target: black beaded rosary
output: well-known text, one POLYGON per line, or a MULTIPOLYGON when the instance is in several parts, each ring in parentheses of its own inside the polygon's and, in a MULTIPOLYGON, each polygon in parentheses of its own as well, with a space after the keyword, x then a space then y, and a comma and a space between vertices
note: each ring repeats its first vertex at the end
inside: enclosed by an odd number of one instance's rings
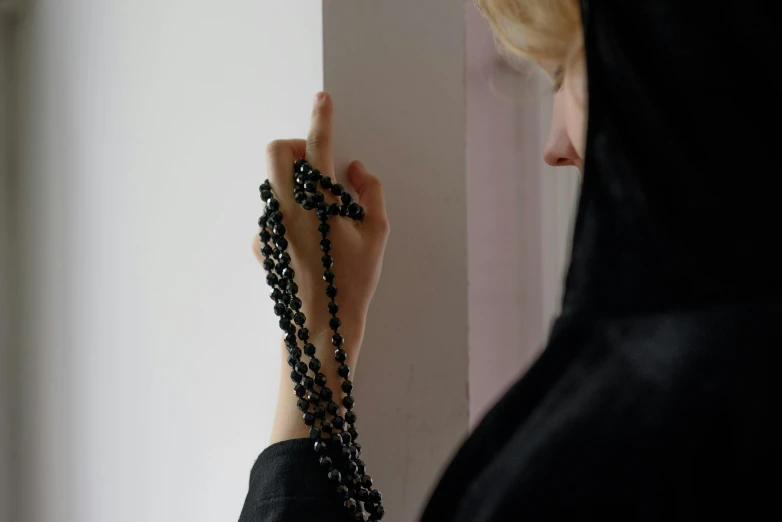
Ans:
POLYGON ((306 210, 315 210, 320 224, 323 276, 329 301, 328 310, 331 315, 329 326, 333 332, 331 340, 335 348, 334 357, 339 364, 338 375, 343 378, 341 389, 346 395, 341 401, 346 411, 343 417, 339 415, 340 407, 334 399, 332 390, 326 386, 326 376, 320 372, 321 362, 316 356, 316 348, 309 340, 309 330, 305 327, 306 317, 301 311, 303 301, 297 296, 298 287, 294 280, 295 273, 291 263, 279 201, 275 198, 268 180, 260 186, 261 199, 266 203, 266 208, 258 223, 261 228, 260 237, 267 284, 271 287, 270 296, 274 303, 274 313, 280 317, 279 325, 285 334, 285 344, 289 354, 288 360, 298 408, 302 411, 304 423, 310 427, 309 435, 316 453, 320 454, 319 461, 354 521, 380 521, 384 515, 381 492, 372 488, 373 480, 366 472, 366 466, 360 458, 361 446, 357 441, 358 433, 355 427, 357 416, 354 410, 353 385, 349 379, 350 369, 346 363, 347 353, 344 349, 345 339, 338 331, 342 323, 337 316, 339 306, 335 299, 338 290, 334 284, 335 274, 332 270, 334 260, 330 253, 333 245, 327 237, 330 231, 329 217, 337 215, 359 220, 364 217, 365 211, 341 186, 311 167, 303 158, 294 163, 294 200, 306 210), (323 193, 318 191, 318 181, 320 186, 339 198, 342 203, 327 204, 323 193), (302 352, 310 358, 308 365, 301 361, 302 352), (308 376, 308 370, 313 371, 314 377, 308 376), (298 339, 303 342, 303 348, 299 347, 298 339))

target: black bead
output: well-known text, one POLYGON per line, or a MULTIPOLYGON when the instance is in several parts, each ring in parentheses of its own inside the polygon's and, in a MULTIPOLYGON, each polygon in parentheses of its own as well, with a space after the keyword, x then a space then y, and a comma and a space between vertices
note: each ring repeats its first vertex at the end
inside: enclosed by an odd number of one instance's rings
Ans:
POLYGON ((341 201, 343 205, 350 205, 352 202, 352 197, 349 193, 345 192, 341 195, 341 201))
POLYGON ((267 244, 262 247, 261 252, 265 257, 270 257, 268 256, 272 255, 273 251, 272 247, 267 244))
MULTIPOLYGON (((325 375, 321 373, 318 373, 315 377, 315 384, 322 387, 326 384, 327 380, 325 375)), ((305 347, 305 353, 306 351, 306 345, 305 347)))
POLYGON ((331 187, 331 191, 333 195, 337 196, 341 196, 344 191, 344 187, 340 184, 335 184, 331 187))
MULTIPOLYGON (((274 248, 273 251, 273 256, 275 259, 279 259, 283 252, 278 248, 274 248)), ((276 242, 278 238, 277 236, 273 235, 272 238, 273 241, 276 242)))
POLYGON ((356 475, 357 473, 358 468, 357 464, 353 461, 349 461, 346 467, 347 471, 352 475, 356 475))
POLYGON ((301 375, 299 374, 294 370, 292 370, 290 375, 291 379, 294 383, 299 383, 301 379, 301 375))
POLYGON ((259 188, 260 191, 267 190, 271 190, 271 187, 268 179, 267 179, 263 181, 259 188))
POLYGON ((332 256, 328 255, 324 255, 321 259, 322 261, 322 265, 326 268, 331 268, 334 264, 334 260, 332 256))
MULTIPOLYGON (((292 323, 289 321, 291 320, 286 317, 286 320, 288 320, 288 327, 286 331, 289 333, 294 333, 296 330, 296 326, 292 323)), ((290 314, 285 314, 288 315, 290 314)))
POLYGON ((337 347, 341 347, 344 343, 344 338, 341 334, 337 333, 332 336, 332 344, 337 347))
POLYGON ((327 206, 324 203, 324 197, 323 193, 315 191, 311 196, 311 198, 316 205, 317 210, 326 210, 327 206))
POLYGON ((268 190, 262 190, 261 189, 260 194, 261 200, 265 202, 272 197, 271 191, 267 189, 268 190))
POLYGON ((307 194, 303 191, 297 190, 294 194, 294 199, 297 203, 302 204, 307 197, 307 194))
MULTIPOLYGON (((357 497, 357 501, 358 500, 362 502, 366 502, 368 500, 369 496, 369 491, 364 488, 358 488, 358 490, 356 493, 357 497)), ((350 465, 355 465, 355 462, 351 462, 350 465)))
POLYGON ((273 273, 269 273, 266 277, 266 281, 269 286, 273 286, 277 284, 279 280, 278 279, 277 275, 273 273))
POLYGON ((313 169, 309 174, 308 179, 314 182, 315 182, 319 181, 322 177, 322 175, 320 171, 316 169, 313 169))
POLYGON ((374 503, 380 503, 382 499, 382 495, 378 490, 374 489, 370 491, 369 496, 370 501, 374 503))
POLYGON ((333 420, 332 421, 333 427, 338 430, 342 430, 344 426, 345 422, 343 418, 340 416, 335 416, 333 420))
MULTIPOLYGON (((326 414, 325 410, 322 406, 318 405, 314 405, 316 406, 313 409, 313 413, 316 418, 320 419, 324 419, 326 414)), ((323 429, 323 424, 321 426, 323 429)))
POLYGON ((350 410, 354 407, 355 403, 355 399, 350 395, 348 395, 343 398, 342 402, 346 409, 350 410))
POLYGON ((327 176, 323 176, 320 181, 321 186, 325 189, 330 189, 332 186, 332 182, 331 178, 327 176))
POLYGON ((340 452, 342 456, 345 460, 349 460, 350 458, 351 452, 350 454, 350 449, 348 446, 344 445, 343 441, 343 445, 340 449, 340 452))
POLYGON ((342 433, 339 435, 342 442, 345 446, 349 445, 352 441, 352 439, 349 433, 342 433))
POLYGON ((308 164, 304 158, 300 158, 294 161, 294 173, 299 172, 301 171, 302 167, 303 167, 308 164))
MULTIPOLYGON (((306 343, 304 346, 304 350, 303 350, 306 355, 311 356, 315 355, 316 349, 314 345, 310 343, 306 343)), ((318 379, 316 375, 315 383, 320 385, 322 385, 318 383, 318 379)))
POLYGON ((347 411, 344 418, 346 422, 352 425, 356 423, 357 419, 357 415, 355 411, 351 410, 352 411, 347 411))
POLYGON ((318 228, 318 231, 324 239, 327 236, 330 231, 330 225, 327 223, 321 223, 318 228))
POLYGON ((352 498, 348 498, 344 503, 345 508, 351 513, 355 512, 358 506, 357 502, 352 498))
POLYGON ((371 476, 367 475, 364 475, 361 481, 362 486, 367 489, 371 489, 373 484, 373 480, 371 476))
POLYGON ((329 322, 329 326, 332 330, 336 332, 341 326, 341 321, 340 319, 336 317, 332 317, 329 322))
POLYGON ((355 461, 358 467, 358 474, 363 475, 366 473, 366 466, 363 460, 359 459, 355 461))
POLYGON ((327 443, 323 440, 322 439, 315 442, 314 447, 315 451, 319 453, 324 453, 326 452, 328 448, 327 443))
POLYGON ((360 207, 359 210, 358 214, 356 217, 358 220, 363 219, 365 215, 365 211, 364 207, 360 207))
POLYGON ((294 346, 289 349, 291 356, 297 359, 297 360, 300 359, 302 353, 300 349, 299 348, 294 346))
POLYGON ((320 466, 330 470, 332 468, 333 464, 332 460, 330 457, 326 456, 321 456, 319 460, 319 462, 320 466))
POLYGON ((285 227, 282 223, 278 223, 276 224, 275 224, 273 229, 274 233, 278 235, 279 236, 283 236, 286 232, 287 231, 285 227))
POLYGON ((309 412, 307 412, 303 414, 303 419, 304 423, 308 426, 312 426, 315 422, 315 418, 313 414, 309 412))
POLYGON ((313 379, 305 375, 301 381, 305 388, 309 390, 313 389, 314 385, 315 384, 313 379))
POLYGON ((294 391, 295 395, 301 398, 305 395, 307 391, 305 387, 301 384, 297 384, 294 388, 294 391))
POLYGON ((277 210, 270 213, 267 222, 273 224, 279 223, 281 222, 283 218, 283 213, 278 210, 277 210))
POLYGON ((305 400, 307 399, 300 398, 297 402, 297 408, 303 412, 307 412, 309 408, 309 402, 305 400))
POLYGON ((271 239, 271 235, 269 231, 265 229, 259 233, 259 238, 260 238, 262 242, 266 243, 267 242, 271 239))
POLYGON ((336 415, 339 411, 339 407, 337 403, 335 402, 331 402, 327 404, 326 408, 327 412, 331 415, 336 415))
POLYGON ((258 220, 258 225, 261 229, 262 228, 266 227, 267 221, 267 217, 266 215, 262 215, 258 220))
POLYGON ((305 173, 301 173, 295 177, 295 182, 297 186, 297 188, 303 189, 303 185, 307 182, 308 175, 305 173))
POLYGON ((328 433, 328 434, 332 433, 333 427, 331 421, 327 419, 326 419, 321 422, 321 429, 324 433, 328 433))
POLYGON ((267 206, 270 210, 275 211, 279 209, 280 205, 279 206, 279 201, 275 199, 272 197, 267 200, 267 206))
POLYGON ((291 334, 287 334, 285 338, 285 344, 290 347, 298 346, 297 345, 297 340, 295 335, 291 334))
POLYGON ((357 203, 353 202, 348 207, 348 215, 352 217, 356 217, 358 216, 360 207, 357 203))
POLYGON ((291 325, 291 321, 284 317, 279 320, 279 325, 280 329, 287 332, 291 325))
POLYGON ((350 370, 349 366, 343 363, 338 368, 338 375, 344 378, 348 378, 350 374, 350 370))
POLYGON ((329 215, 330 215, 334 216, 339 215, 341 209, 340 205, 336 203, 333 203, 329 205, 328 210, 329 215))
POLYGON ((321 249, 324 253, 328 253, 331 249, 332 248, 332 244, 330 240, 326 239, 322 239, 320 243, 320 247, 321 249))
POLYGON ((355 427, 351 427, 348 431, 351 435, 354 441, 356 441, 358 437, 358 433, 355 427))
POLYGON ((280 316, 282 316, 286 309, 285 305, 283 303, 279 302, 274 305, 274 311, 275 315, 280 316))
MULTIPOLYGON (((283 271, 288 265, 281 263, 283 262, 278 262, 276 266, 274 266, 274 270, 277 274, 281 276, 283 271)), ((266 261, 271 261, 273 264, 273 260, 267 257, 266 261)), ((282 281, 281 281, 279 286, 283 286, 284 282, 282 281)))
POLYGON ((320 396, 318 392, 314 390, 310 390, 307 394, 307 400, 312 403, 317 405, 320 400, 320 396))
POLYGON ((326 289, 326 295, 330 298, 335 298, 337 294, 337 289, 336 287, 332 285, 328 285, 326 289))
POLYGON ((353 382, 347 379, 342 383, 341 387, 343 391, 347 394, 351 394, 353 389, 353 382))
POLYGON ((279 262, 287 266, 291 261, 291 255, 286 252, 280 252, 277 256, 279 262))
POLYGON ((350 449, 350 459, 354 460, 358 458, 359 454, 359 453, 355 446, 351 444, 350 449))
POLYGON ((306 318, 305 314, 301 312, 296 312, 293 318, 293 319, 295 323, 296 324, 300 326, 304 324, 305 324, 306 318))
POLYGON ((339 310, 339 306, 337 302, 332 300, 332 301, 328 303, 328 309, 329 313, 333 315, 337 314, 339 310))
MULTIPOLYGON (((341 440, 338 436, 337 437, 338 433, 334 433, 331 438, 332 450, 334 450, 338 452, 342 450, 341 449, 343 445, 341 440)), ((336 426, 333 427, 336 429, 336 426)))
POLYGON ((269 295, 272 300, 279 300, 282 296, 282 291, 278 288, 274 288, 270 290, 269 295))
POLYGON ((310 181, 306 181, 304 184, 304 190, 309 193, 314 193, 317 189, 315 183, 310 181))
POLYGON ((353 446, 356 450, 358 454, 360 454, 362 449, 360 443, 355 442, 353 445, 353 446))
POLYGON ((307 198, 302 203, 302 207, 306 210, 312 210, 315 206, 315 204, 311 199, 307 198))
POLYGON ((319 440, 321 436, 321 432, 319 428, 314 426, 313 425, 310 429, 309 434, 309 438, 313 440, 319 440))
POLYGON ((296 365, 296 368, 295 368, 297 372, 303 375, 307 375, 307 365, 303 362, 299 361, 296 365))
POLYGON ((318 209, 316 213, 317 218, 322 222, 326 222, 328 219, 328 213, 326 210, 318 209))
POLYGON ((349 212, 349 206, 345 206, 343 205, 340 210, 340 211, 339 215, 345 217, 343 216, 348 216, 349 212))
POLYGON ((328 474, 328 478, 333 481, 336 482, 340 482, 341 480, 341 475, 339 471, 334 469, 332 469, 328 474))
POLYGON ((290 367, 294 368, 294 372, 295 371, 296 365, 298 362, 299 361, 295 358, 291 356, 292 357, 289 357, 287 362, 290 367))
POLYGON ((287 292, 292 295, 294 295, 298 293, 299 288, 297 284, 291 280, 289 280, 287 287, 287 292))
POLYGON ((293 298, 290 296, 291 295, 286 293, 281 296, 281 300, 286 306, 290 306, 293 298))
POLYGON ((326 269, 323 274, 323 280, 331 284, 334 280, 336 275, 332 270, 328 269, 326 269))
POLYGON ((309 367, 312 371, 317 373, 320 369, 321 367, 321 363, 318 358, 312 357, 309 363, 309 367))
POLYGON ((330 402, 333 397, 333 393, 331 389, 326 387, 325 387, 320 390, 320 394, 321 400, 328 402, 329 400, 330 402))
POLYGON ((334 358, 339 362, 343 362, 345 361, 347 357, 347 352, 346 354, 345 350, 340 349, 336 349, 334 353, 334 358))
POLYGON ((288 245, 288 241, 284 237, 280 237, 275 244, 276 244, 279 249, 283 250, 287 249, 288 245))
POLYGON ((337 492, 337 493, 340 497, 341 498, 348 498, 349 494, 349 490, 347 486, 343 485, 341 485, 336 488, 337 492))
POLYGON ((291 296, 289 305, 291 309, 298 311, 302 306, 302 304, 301 300, 297 297, 292 297, 291 296))

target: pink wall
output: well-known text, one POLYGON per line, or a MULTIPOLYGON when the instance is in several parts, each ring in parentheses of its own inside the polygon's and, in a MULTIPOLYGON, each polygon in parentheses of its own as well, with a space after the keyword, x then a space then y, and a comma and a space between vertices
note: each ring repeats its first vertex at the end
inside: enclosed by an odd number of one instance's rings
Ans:
POLYGON ((537 354, 545 336, 545 320, 541 303, 543 303, 540 177, 542 134, 540 126, 541 106, 533 100, 523 102, 525 86, 530 84, 529 78, 509 69, 499 56, 488 25, 469 0, 465 9, 466 47, 467 181, 469 316, 469 393, 470 423, 473 428, 500 395, 511 385, 537 354))

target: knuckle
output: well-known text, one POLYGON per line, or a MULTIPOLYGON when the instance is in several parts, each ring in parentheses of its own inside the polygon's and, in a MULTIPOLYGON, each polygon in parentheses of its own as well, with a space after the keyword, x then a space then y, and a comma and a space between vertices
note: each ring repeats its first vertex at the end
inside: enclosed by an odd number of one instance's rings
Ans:
POLYGON ((266 149, 266 154, 271 157, 276 156, 283 152, 285 145, 284 140, 275 140, 267 144, 266 149))
POLYGON ((315 146, 315 147, 327 145, 329 144, 329 140, 330 138, 327 132, 322 129, 313 129, 310 133, 308 137, 308 142, 311 146, 315 146))

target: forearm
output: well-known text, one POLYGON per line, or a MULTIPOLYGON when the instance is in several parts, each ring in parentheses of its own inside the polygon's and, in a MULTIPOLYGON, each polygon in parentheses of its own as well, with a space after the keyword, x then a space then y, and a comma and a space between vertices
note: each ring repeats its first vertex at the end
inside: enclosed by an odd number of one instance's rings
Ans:
MULTIPOLYGON (((280 382, 275 415, 271 436, 270 444, 286 440, 308 437, 309 427, 304 424, 301 411, 297 409, 297 401, 293 392, 294 384, 290 377, 292 368, 287 364, 288 352, 283 341, 281 340, 280 382)), ((326 376, 326 386, 333 391, 333 401, 341 406, 344 395, 341 386, 344 379, 337 374, 338 363, 334 359, 334 347, 331 342, 332 332, 326 328, 312 333, 309 342, 316 347, 316 357, 321 361, 322 365, 320 372, 326 376)), ((355 376, 357 359, 364 333, 364 320, 360 318, 350 322, 351 328, 341 328, 340 332, 346 339, 344 348, 347 353, 347 363, 351 369, 350 380, 355 376)), ((302 354, 302 360, 308 364, 309 357, 302 354)), ((314 373, 310 371, 310 376, 314 378, 314 373)))

